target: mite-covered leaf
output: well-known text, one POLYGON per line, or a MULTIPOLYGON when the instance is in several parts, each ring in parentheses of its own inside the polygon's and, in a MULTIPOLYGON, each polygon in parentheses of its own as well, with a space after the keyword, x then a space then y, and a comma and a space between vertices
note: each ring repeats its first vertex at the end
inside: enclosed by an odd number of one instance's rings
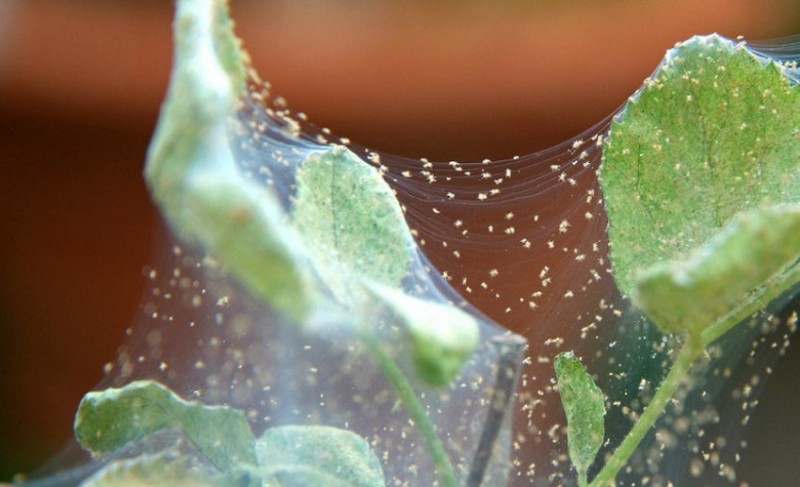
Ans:
POLYGON ((296 320, 301 322, 314 300, 313 286, 308 283, 298 251, 299 246, 287 229, 286 219, 273 194, 239 173, 228 135, 230 117, 235 113, 237 100, 244 87, 244 56, 233 33, 225 2, 218 0, 180 0, 177 6, 175 26, 175 57, 168 94, 163 104, 156 131, 149 148, 145 173, 151 193, 171 227, 180 237, 191 242, 199 242, 229 268, 231 272, 255 294, 296 320))
POLYGON ((165 428, 179 428, 190 441, 221 471, 227 472, 239 464, 255 464, 254 439, 244 412, 225 406, 209 406, 193 401, 185 401, 165 386, 155 381, 144 380, 133 382, 121 388, 111 388, 103 391, 87 393, 81 401, 75 418, 74 427, 77 440, 86 449, 97 454, 113 452, 150 434, 165 428))
POLYGON ((347 430, 326 426, 307 426, 291 425, 268 429, 256 444, 256 452, 260 466, 259 471, 265 473, 264 478, 277 480, 277 484, 283 487, 327 486, 336 487, 383 487, 385 483, 380 463, 366 440, 347 430))
POLYGON ((615 278, 622 292, 629 295, 634 290, 637 272, 661 261, 686 259, 693 250, 707 243, 739 212, 764 206, 800 201, 800 98, 780 66, 757 57, 740 44, 713 35, 693 38, 670 50, 658 71, 630 101, 611 126, 600 170, 601 182, 610 223, 609 236, 615 278))
POLYGON ((310 279, 303 267, 307 264, 302 255, 303 247, 290 227, 286 217, 277 200, 270 192, 254 188, 252 182, 232 180, 212 174, 195 178, 191 190, 187 191, 185 202, 191 208, 195 235, 199 236, 208 247, 250 291, 300 323, 312 305, 316 295, 310 279))
POLYGON ((800 270, 797 265, 800 254, 800 205, 783 205, 746 212, 736 216, 707 246, 703 247, 684 260, 656 264, 641 274, 634 291, 634 300, 664 332, 686 331, 699 337, 708 326, 724 320, 724 324, 703 339, 709 342, 743 319, 750 313, 765 306, 768 302, 800 280, 800 270))
POLYGON ((363 281, 367 280, 397 287, 407 270, 412 255, 413 241, 398 202, 391 189, 376 170, 343 146, 338 146, 329 150, 310 154, 297 171, 297 193, 293 203, 293 221, 302 236, 324 281, 339 300, 349 305, 357 305, 364 298, 363 281))
POLYGON ((400 321, 410 339, 418 375, 427 382, 437 385, 444 385, 457 374, 464 362, 478 345, 478 324, 472 316, 452 306, 408 296, 401 289, 401 281, 413 256, 414 243, 396 198, 378 172, 344 147, 338 146, 326 151, 309 155, 297 173, 297 195, 293 202, 293 222, 303 237, 319 275, 339 301, 354 310, 360 310, 370 297, 383 303, 400 321))
POLYGON ((445 385, 457 375, 464 363, 478 346, 479 338, 478 324, 474 317, 454 306, 415 298, 397 290, 383 286, 375 285, 370 287, 375 297, 384 302, 400 321, 409 336, 413 349, 413 357, 418 376, 425 381, 434 385, 445 385))
POLYGON ((604 428, 605 400, 603 394, 581 363, 572 352, 565 352, 555 356, 554 365, 557 381, 562 403, 567 419, 567 433, 569 457, 580 477, 585 478, 588 471, 604 441, 604 428))
POLYGON ((145 456, 130 460, 116 461, 109 464, 80 484, 83 487, 151 487, 156 485, 175 487, 240 487, 241 483, 211 473, 199 467, 190 467, 186 461, 178 460, 169 460, 160 455, 158 456, 145 456))

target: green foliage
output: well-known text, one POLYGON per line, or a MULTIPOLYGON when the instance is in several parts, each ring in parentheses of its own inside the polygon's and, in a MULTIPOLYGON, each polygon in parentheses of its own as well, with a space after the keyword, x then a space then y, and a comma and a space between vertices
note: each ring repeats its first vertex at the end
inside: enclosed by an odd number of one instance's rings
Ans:
POLYGON ((363 283, 367 281, 398 287, 408 268, 414 243, 403 216, 400 206, 391 189, 373 167, 368 165, 345 147, 337 146, 324 152, 315 152, 307 157, 297 172, 297 194, 293 201, 293 223, 306 243, 316 268, 329 288, 339 300, 357 307, 365 298, 363 283))
POLYGON ((759 59, 744 47, 713 35, 693 38, 671 50, 659 70, 629 102, 611 127, 600 170, 601 182, 610 223, 609 237, 616 280, 622 292, 630 296, 635 286, 637 272, 661 261, 686 259, 692 251, 708 242, 737 212, 762 206, 800 201, 800 98, 778 66, 759 59))
POLYGON ((168 446, 162 454, 110 463, 82 485, 93 487, 110 487, 134 485, 195 485, 205 487, 219 487, 262 484, 266 487, 284 487, 314 485, 328 485, 336 487, 373 487, 385 485, 379 461, 365 440, 352 432, 328 426, 285 426, 269 429, 256 441, 243 412, 227 406, 209 406, 183 400, 167 387, 155 381, 135 381, 123 387, 88 393, 81 402, 75 420, 75 433, 80 445, 95 454, 112 453, 131 443, 144 440, 146 436, 166 428, 178 428, 220 471, 215 473, 199 467, 190 467, 187 459, 167 460, 168 446))
POLYGON ((300 251, 303 247, 292 232, 287 231, 287 222, 271 192, 253 190, 250 185, 209 174, 201 178, 195 176, 192 191, 187 193, 185 202, 192 210, 192 219, 197 223, 195 230, 202 240, 254 294, 295 319, 301 319, 306 316, 312 304, 317 298, 300 251))
MULTIPOLYGON (((175 24, 176 55, 171 84, 148 155, 146 175, 152 193, 172 227, 182 238, 200 243, 257 296, 301 324, 320 299, 318 286, 328 290, 357 318, 350 324, 369 329, 373 324, 363 319, 370 294, 368 287, 381 285, 397 289, 388 305, 392 308, 413 255, 414 243, 394 194, 378 172, 342 145, 311 153, 296 172, 297 189, 291 216, 282 209, 273 191, 240 174, 228 138, 228 122, 244 83, 244 57, 233 34, 224 2, 194 1, 180 1, 175 24)), ((450 319, 443 333, 428 333, 424 341, 419 339, 422 323, 430 323, 426 316, 403 309, 402 322, 407 323, 415 360, 424 380, 441 385, 454 376, 477 345, 477 323, 463 311, 449 308, 437 314, 450 319), (443 343, 430 343, 442 337, 443 343)), ((440 306, 432 303, 427 308, 439 310, 440 306)))
MULTIPOLYGON (((384 372, 392 369, 391 358, 375 345, 375 320, 381 314, 368 301, 371 286, 387 286, 402 294, 401 281, 413 256, 414 244, 397 201, 378 171, 341 146, 310 154, 295 174, 297 188, 291 216, 279 205, 272 187, 264 187, 239 171, 228 135, 229 123, 245 86, 245 57, 238 45, 224 0, 179 0, 175 24, 175 59, 170 86, 150 149, 145 172, 149 188, 173 230, 184 240, 198 243, 256 296, 301 325, 322 301, 318 289, 328 290, 352 317, 348 323, 359 337, 371 344, 369 348, 384 372)), ((438 313, 452 319, 444 334, 429 333, 420 341, 421 324, 428 320, 405 309, 402 319, 408 326, 412 352, 423 379, 439 385, 452 378, 477 345, 477 323, 455 308, 438 313)), ((412 409, 412 417, 421 430, 444 485, 455 485, 455 475, 434 428, 410 387, 397 389, 400 400, 412 409)), ((389 381, 394 385, 406 383, 395 375, 389 381)), ((395 305, 394 293, 386 307, 395 305)))
POLYGON ((567 419, 567 429, 569 457, 581 480, 581 484, 585 483, 587 473, 604 441, 604 435, 605 397, 581 363, 572 352, 564 352, 556 356, 554 360, 554 367, 561 399, 567 419))
POLYGON ((779 294, 797 282, 800 277, 796 263, 800 256, 800 205, 784 205, 745 212, 734 217, 730 223, 705 246, 696 251, 683 261, 664 262, 653 265, 639 276, 634 293, 634 300, 662 330, 668 333, 686 331, 697 338, 714 324, 714 330, 702 340, 706 345, 754 311, 764 307, 779 294))
POLYGON ((413 256, 413 241, 399 205, 392 191, 376 170, 365 163, 344 147, 338 146, 327 151, 314 153, 307 157, 297 173, 297 195, 293 202, 293 222, 306 243, 314 266, 327 286, 340 301, 350 306, 359 315, 372 316, 362 309, 370 297, 384 303, 400 321, 410 338, 418 376, 430 384, 445 385, 456 376, 465 361, 478 345, 478 325, 474 318, 459 308, 409 296, 400 290, 400 283, 413 256))
POLYGON ((478 324, 472 316, 460 309, 448 304, 441 304, 412 297, 389 287, 376 285, 371 287, 374 296, 385 303, 397 316, 409 337, 413 348, 414 361, 418 376, 428 383, 441 386, 446 385, 457 375, 464 363, 478 346, 480 337, 478 324))
POLYGON ((599 171, 609 220, 609 239, 616 282, 664 333, 677 333, 684 342, 668 374, 636 423, 592 483, 600 486, 611 482, 663 411, 706 346, 800 280, 797 263, 800 256, 800 125, 800 97, 780 66, 757 57, 741 45, 715 35, 690 39, 671 50, 653 78, 633 97, 611 127, 599 171))
POLYGON ((227 14, 226 2, 218 0, 178 1, 175 25, 175 59, 169 88, 148 153, 145 174, 150 191, 173 229, 182 239, 200 243, 215 254, 254 294, 298 321, 304 319, 316 296, 296 251, 299 246, 292 233, 285 231, 286 222, 272 193, 240 175, 228 139, 228 117, 234 112, 239 95, 244 87, 244 70, 243 55, 231 30, 232 24, 227 14))
POLYGON ((254 439, 245 415, 241 411, 225 406, 209 406, 193 401, 185 401, 165 386, 157 382, 145 380, 133 382, 121 388, 111 388, 103 391, 87 393, 80 403, 74 422, 75 435, 81 446, 96 454, 113 452, 150 434, 165 428, 178 428, 216 466, 224 472, 237 465, 245 463, 254 464, 256 460, 253 444, 254 439))
POLYGON ((341 429, 325 426, 298 426, 292 425, 268 429, 255 445, 258 463, 267 467, 261 470, 267 478, 272 478, 282 487, 302 487, 314 485, 337 487, 383 487, 385 484, 380 462, 371 450, 367 441, 354 433, 341 429))
MULTIPOLYGON (((611 258, 619 288, 647 312, 664 332, 688 332, 686 347, 645 413, 599 476, 600 482, 611 481, 671 398, 703 347, 798 280, 795 263, 800 255, 800 210, 792 205, 800 200, 800 106, 794 88, 775 63, 766 63, 740 45, 716 36, 696 37, 673 48, 658 71, 633 98, 612 125, 604 152, 600 175, 610 227, 611 258)), ((318 287, 328 291, 355 316, 352 321, 422 432, 444 484, 455 485, 455 476, 434 428, 406 379, 377 341, 370 320, 378 313, 365 313, 374 299, 405 327, 420 378, 435 385, 450 382, 480 340, 476 321, 459 309, 407 295, 400 286, 413 256, 413 243, 398 203, 378 171, 341 146, 310 154, 296 173, 297 191, 290 216, 279 205, 274 194, 239 173, 228 138, 228 123, 244 84, 245 62, 222 0, 180 0, 176 22, 176 59, 170 89, 148 157, 146 173, 151 191, 174 230, 183 238, 200 243, 259 297, 300 324, 319 301, 318 287)), ((112 451, 164 427, 177 426, 223 471, 247 464, 270 485, 383 485, 379 465, 362 439, 345 432, 317 427, 284 427, 268 431, 258 443, 258 460, 246 421, 239 411, 185 402, 158 383, 146 382, 86 396, 76 418, 76 433, 82 445, 97 453, 112 451)), ((568 424, 569 453, 582 485, 603 441, 604 396, 580 363, 572 354, 560 354, 554 363, 568 424)))

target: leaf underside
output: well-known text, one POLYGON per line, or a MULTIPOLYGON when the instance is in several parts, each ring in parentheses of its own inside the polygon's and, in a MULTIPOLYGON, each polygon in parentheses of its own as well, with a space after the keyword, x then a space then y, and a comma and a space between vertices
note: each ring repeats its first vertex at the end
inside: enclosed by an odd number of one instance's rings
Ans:
POLYGON ((336 146, 326 151, 311 153, 297 171, 297 194, 293 201, 292 222, 302 236, 317 269, 330 290, 342 302, 356 308, 364 298, 363 281, 371 281, 398 288, 412 257, 413 242, 399 204, 391 189, 376 170, 343 146, 336 146))
POLYGON ((383 487, 385 484, 380 462, 365 439, 349 431, 329 426, 311 426, 289 425, 268 429, 256 444, 256 453, 259 462, 269 474, 282 487, 303 487, 313 485, 337 487, 383 487))
POLYGON ((800 205, 778 205, 737 214, 723 230, 705 246, 683 261, 655 264, 641 274, 632 298, 664 332, 686 331, 699 338, 710 325, 722 327, 700 341, 705 346, 753 312, 764 307, 781 293, 798 282, 800 270, 796 264, 800 256, 800 205))
POLYGON ((235 487, 239 484, 229 479, 217 476, 200 468, 188 466, 188 462, 181 459, 169 460, 160 454, 155 456, 144 456, 129 460, 112 462, 101 470, 80 484, 83 487, 149 487, 157 485, 176 487, 235 487))

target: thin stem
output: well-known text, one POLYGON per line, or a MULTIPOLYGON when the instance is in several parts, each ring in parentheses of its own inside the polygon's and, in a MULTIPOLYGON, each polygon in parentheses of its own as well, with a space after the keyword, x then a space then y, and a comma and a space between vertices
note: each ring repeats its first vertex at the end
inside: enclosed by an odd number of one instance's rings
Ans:
POLYGON ((443 486, 448 487, 457 487, 457 481, 453 467, 433 424, 428 416, 424 406, 417 396, 414 390, 402 371, 390 355, 384 351, 373 335, 364 332, 361 337, 367 345, 373 356, 383 373, 394 389, 420 433, 425 443, 443 486))
POLYGON ((587 472, 582 470, 579 474, 578 479, 578 486, 581 487, 585 487, 588 485, 587 476, 587 472))
POLYGON ((698 338, 688 337, 672 366, 670 371, 659 387, 649 404, 623 441, 616 449, 607 463, 590 484, 590 487, 613 486, 618 473, 660 416, 680 385, 683 384, 693 363, 703 348, 698 338))

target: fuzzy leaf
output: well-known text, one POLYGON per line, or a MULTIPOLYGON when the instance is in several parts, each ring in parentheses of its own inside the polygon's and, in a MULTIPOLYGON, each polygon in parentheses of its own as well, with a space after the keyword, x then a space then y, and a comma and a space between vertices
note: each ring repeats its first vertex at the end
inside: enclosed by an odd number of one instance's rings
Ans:
POLYGON ((297 250, 301 246, 286 229, 286 219, 273 194, 239 173, 228 135, 230 116, 235 113, 237 100, 244 87, 244 56, 233 33, 226 2, 219 0, 177 1, 175 28, 175 57, 169 88, 148 153, 145 174, 150 191, 172 229, 184 240, 200 243, 223 263, 255 294, 297 321, 305 317, 315 297, 297 250))
POLYGON ((562 403, 567 419, 568 448, 570 460, 580 476, 584 478, 604 441, 604 428, 605 400, 603 394, 581 363, 572 352, 565 352, 555 356, 554 365, 557 381, 562 403))
POLYGON ((347 430, 326 426, 308 426, 290 425, 268 429, 256 444, 256 453, 261 471, 265 472, 282 487, 304 487, 313 485, 337 487, 383 487, 385 484, 380 462, 374 454, 366 440, 347 430))
POLYGON ((337 146, 329 150, 310 154, 297 171, 297 194, 293 202, 293 222, 302 236, 324 281, 339 300, 356 308, 365 297, 362 283, 367 280, 398 287, 412 257, 413 241, 398 202, 391 189, 376 170, 343 146, 337 146))
POLYGON ((454 307, 411 297, 398 289, 412 257, 413 241, 399 205, 392 191, 377 171, 344 147, 339 146, 327 151, 310 155, 297 172, 298 188, 293 211, 294 222, 306 242, 320 275, 339 300, 357 310, 370 295, 382 301, 401 321, 410 337, 418 376, 431 384, 444 385, 457 374, 464 362, 478 345, 478 325, 473 317, 454 307))
POLYGON ((241 411, 225 406, 209 406, 193 401, 185 401, 164 385, 154 381, 144 380, 133 382, 121 388, 110 388, 103 391, 87 393, 81 401, 75 418, 74 427, 76 437, 81 446, 95 454, 103 454, 115 451, 150 434, 165 428, 179 428, 190 441, 222 472, 228 472, 239 464, 255 464, 254 439, 245 415, 241 411))
POLYGON ((686 259, 694 250, 706 244, 739 212, 765 206, 800 201, 800 98, 780 66, 757 57, 740 44, 713 35, 693 38, 670 50, 658 71, 630 101, 611 126, 600 170, 601 181, 610 224, 611 257, 618 286, 627 296, 633 292, 638 272, 662 261, 686 259))
POLYGON ((455 306, 419 299, 388 287, 375 285, 371 287, 374 296, 385 303, 401 321, 411 341, 413 349, 413 360, 419 377, 429 384, 441 386, 450 382, 459 372, 465 362, 478 346, 479 334, 478 324, 474 317, 455 306))
POLYGON ((800 254, 800 205, 782 205, 750 211, 738 215, 707 245, 684 260, 656 264, 641 274, 634 292, 634 300, 664 332, 686 331, 695 336, 700 336, 712 324, 717 328, 703 339, 704 344, 708 344, 752 312, 765 306, 768 302, 800 280, 800 270, 797 265, 800 254))

